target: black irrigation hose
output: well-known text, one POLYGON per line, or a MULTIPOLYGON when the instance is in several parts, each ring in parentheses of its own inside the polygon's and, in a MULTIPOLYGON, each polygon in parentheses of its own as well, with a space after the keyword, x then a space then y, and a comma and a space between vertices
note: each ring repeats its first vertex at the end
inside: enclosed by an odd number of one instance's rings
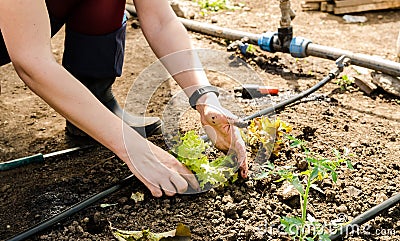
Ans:
POLYGON ((318 83, 312 87, 302 92, 301 93, 286 100, 282 101, 275 105, 264 109, 244 118, 243 120, 248 121, 258 117, 270 114, 277 110, 283 109, 285 107, 311 94, 316 91, 322 87, 330 81, 336 78, 335 74, 333 73, 329 73, 325 78, 318 83))
POLYGON ((359 230, 359 226, 370 220, 380 214, 380 213, 389 209, 400 203, 400 193, 399 193, 394 196, 378 205, 365 212, 358 216, 352 221, 347 225, 342 227, 341 230, 333 234, 331 234, 329 238, 333 241, 337 240, 340 238, 349 234, 353 231, 359 230))
POLYGON ((242 119, 245 121, 248 121, 261 116, 270 114, 272 113, 276 110, 282 109, 288 105, 289 105, 311 94, 316 91, 322 87, 330 81, 336 78, 343 70, 344 66, 348 65, 350 61, 350 59, 345 56, 340 56, 336 61, 336 63, 337 67, 331 70, 329 74, 322 80, 318 83, 312 87, 302 92, 301 93, 286 100, 282 101, 275 105, 264 109, 242 119))
POLYGON ((46 229, 60 221, 78 212, 83 209, 99 200, 124 187, 128 185, 133 179, 134 175, 132 174, 109 188, 82 201, 74 205, 60 213, 35 225, 31 227, 19 234, 9 239, 8 241, 20 241, 28 238, 33 235, 46 229))

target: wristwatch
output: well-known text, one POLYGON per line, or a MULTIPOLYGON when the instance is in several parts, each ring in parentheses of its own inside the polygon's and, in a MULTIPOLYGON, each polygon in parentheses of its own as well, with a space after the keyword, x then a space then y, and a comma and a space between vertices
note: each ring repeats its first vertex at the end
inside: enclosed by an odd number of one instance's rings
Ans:
POLYGON ((189 97, 189 101, 190 105, 193 109, 196 109, 196 104, 199 98, 205 94, 209 93, 211 92, 216 94, 218 98, 219 94, 219 92, 217 88, 213 86, 205 86, 198 89, 189 97))

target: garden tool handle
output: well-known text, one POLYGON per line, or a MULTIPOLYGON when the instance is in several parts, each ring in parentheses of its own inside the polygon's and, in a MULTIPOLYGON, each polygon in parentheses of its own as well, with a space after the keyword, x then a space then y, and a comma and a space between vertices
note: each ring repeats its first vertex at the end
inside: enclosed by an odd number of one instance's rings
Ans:
POLYGON ((39 153, 34 155, 21 158, 1 163, 0 167, 0 171, 5 171, 11 169, 28 164, 33 163, 39 163, 44 161, 44 157, 43 154, 39 153))

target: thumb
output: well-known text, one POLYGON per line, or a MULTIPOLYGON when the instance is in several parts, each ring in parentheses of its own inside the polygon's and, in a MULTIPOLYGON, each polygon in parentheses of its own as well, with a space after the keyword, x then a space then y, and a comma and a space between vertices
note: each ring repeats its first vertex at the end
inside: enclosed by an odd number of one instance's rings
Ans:
POLYGON ((244 128, 248 126, 249 125, 249 121, 244 120, 234 115, 229 115, 231 116, 226 116, 227 119, 229 124, 232 125, 233 125, 240 128, 244 128))

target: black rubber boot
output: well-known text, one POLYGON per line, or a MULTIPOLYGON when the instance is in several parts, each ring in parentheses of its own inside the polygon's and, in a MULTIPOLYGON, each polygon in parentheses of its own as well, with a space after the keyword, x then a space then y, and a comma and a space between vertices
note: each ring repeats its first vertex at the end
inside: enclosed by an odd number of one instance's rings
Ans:
MULTIPOLYGON (((162 130, 162 121, 157 117, 144 117, 136 116, 124 111, 118 103, 112 92, 112 88, 111 87, 115 80, 111 78, 107 79, 89 79, 81 78, 76 76, 96 97, 98 99, 110 110, 119 117, 126 123, 134 129, 140 134, 144 137, 147 137, 158 134, 161 134, 162 130)), ((67 121, 66 129, 69 134, 76 136, 86 136, 86 134, 82 131, 69 122, 67 121)))
MULTIPOLYGON (((162 123, 158 117, 144 117, 138 116, 125 112, 120 106, 113 95, 111 86, 115 81, 116 77, 121 76, 124 54, 126 23, 124 23, 122 27, 116 31, 107 35, 97 36, 86 35, 74 32, 67 27, 66 32, 64 56, 63 57, 63 66, 82 83, 110 110, 140 134, 145 137, 161 133, 162 123)), ((74 135, 81 136, 86 134, 67 121, 66 129, 69 134, 74 135)))

